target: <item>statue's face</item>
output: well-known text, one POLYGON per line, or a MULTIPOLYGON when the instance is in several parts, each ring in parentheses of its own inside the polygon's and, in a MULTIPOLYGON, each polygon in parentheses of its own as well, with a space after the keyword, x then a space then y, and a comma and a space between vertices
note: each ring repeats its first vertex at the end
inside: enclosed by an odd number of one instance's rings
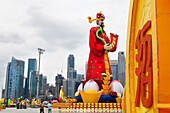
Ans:
POLYGON ((101 27, 103 27, 104 23, 104 20, 103 19, 99 19, 98 21, 98 25, 101 27))

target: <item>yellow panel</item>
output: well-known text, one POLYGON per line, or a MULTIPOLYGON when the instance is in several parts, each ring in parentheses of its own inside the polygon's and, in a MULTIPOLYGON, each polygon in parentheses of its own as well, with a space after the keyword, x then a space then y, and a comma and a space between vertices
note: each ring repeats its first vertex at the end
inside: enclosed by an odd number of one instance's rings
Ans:
POLYGON ((153 54, 152 53, 153 57, 153 101, 154 113, 158 113, 158 107, 157 109, 158 99, 158 60, 157 53, 158 55, 157 46, 157 32, 156 27, 157 29, 156 24, 156 5, 155 0, 151 0, 152 10, 151 8, 152 16, 152 27, 151 25, 152 29, 152 38, 153 36, 152 40, 153 54))
MULTIPOLYGON (((169 53, 170 47, 169 43, 170 41, 170 32, 169 34, 170 28, 169 29, 170 23, 170 0, 159 0, 156 2, 157 8, 157 25, 158 47, 158 54, 159 70, 159 74, 158 78, 159 82, 158 89, 158 99, 159 103, 170 103, 170 78, 169 74, 170 66, 170 59, 169 61, 170 55, 170 51, 169 53)), ((160 113, 168 113, 170 112, 170 108, 169 110, 165 109, 160 109, 160 113)))
POLYGON ((170 79, 169 73, 170 65, 170 51, 169 53, 170 47, 169 43, 170 41, 170 32, 169 34, 170 26, 170 0, 131 0, 129 15, 128 31, 127 38, 126 70, 126 84, 124 102, 124 110, 128 113, 145 113, 143 112, 152 113, 158 113, 158 107, 160 109, 159 113, 170 113, 169 104, 170 106, 170 83, 169 85, 170 79), (153 83, 154 81, 153 92, 154 98, 153 107, 149 108, 150 109, 143 107, 143 106, 140 99, 140 107, 135 107, 135 100, 137 85, 137 77, 135 73, 135 68, 138 67, 138 63, 136 61, 135 57, 137 53, 137 51, 135 48, 135 42, 139 29, 141 29, 148 20, 152 20, 152 25, 151 29, 146 33, 152 35, 153 61, 153 83), (157 95, 158 92, 158 97, 157 95))
POLYGON ((129 16, 128 27, 127 41, 126 56, 126 66, 125 73, 126 71, 125 77, 125 81, 126 79, 125 84, 125 88, 124 92, 125 90, 124 96, 126 96, 122 99, 124 99, 123 102, 124 102, 123 105, 123 113, 131 113, 131 106, 130 97, 131 99, 130 92, 130 81, 129 77, 130 79, 129 74, 129 61, 130 63, 129 59, 130 55, 129 56, 130 49, 129 51, 130 45, 130 36, 132 35, 131 30, 131 28, 133 20, 132 21, 133 17, 132 16, 133 14, 134 0, 131 0, 129 12, 129 16))
MULTIPOLYGON (((129 15, 128 33, 127 36, 127 44, 126 69, 126 87, 125 92, 126 90, 125 97, 126 95, 125 100, 126 104, 124 104, 124 108, 126 108, 126 113, 143 113, 145 112, 150 113, 154 113, 154 107, 148 108, 143 107, 143 106, 140 98, 140 105, 139 107, 135 107, 135 101, 137 86, 137 77, 135 71, 135 70, 138 66, 138 62, 137 64, 136 59, 137 50, 135 49, 135 45, 136 39, 139 29, 143 29, 142 28, 147 21, 152 19, 151 10, 151 0, 131 0, 129 15)), ((146 33, 152 35, 152 28, 146 33)), ((154 38, 156 38, 155 36, 154 38)))
MULTIPOLYGON (((142 29, 145 24, 148 20, 151 20, 151 0, 138 0, 137 7, 138 5, 137 10, 136 16, 135 29, 135 38, 134 38, 136 42, 136 38, 139 30, 142 29)), ((152 106, 151 108, 147 108, 143 107, 141 100, 140 98, 140 107, 136 107, 136 113, 146 113, 144 112, 150 113, 154 113, 153 110, 152 106)), ((134 52, 135 50, 134 57, 134 63, 135 61, 134 68, 134 76, 135 80, 134 78, 135 82, 134 80, 135 87, 135 91, 136 93, 137 85, 137 77, 135 71, 135 70, 138 66, 138 62, 137 64, 136 59, 137 50, 135 48, 135 43, 133 48, 135 49, 134 52)), ((151 31, 152 27, 146 34, 152 34, 151 31)))

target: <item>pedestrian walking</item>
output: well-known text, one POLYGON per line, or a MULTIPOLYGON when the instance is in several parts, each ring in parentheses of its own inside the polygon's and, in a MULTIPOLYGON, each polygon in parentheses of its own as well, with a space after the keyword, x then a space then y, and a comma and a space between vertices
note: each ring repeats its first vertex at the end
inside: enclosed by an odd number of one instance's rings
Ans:
POLYGON ((19 99, 17 102, 17 109, 19 109, 19 99))
POLYGON ((42 99, 40 102, 40 113, 44 113, 44 105, 42 99))
POLYGON ((52 105, 50 100, 47 106, 48 106, 48 113, 52 113, 52 108, 51 110, 52 105))

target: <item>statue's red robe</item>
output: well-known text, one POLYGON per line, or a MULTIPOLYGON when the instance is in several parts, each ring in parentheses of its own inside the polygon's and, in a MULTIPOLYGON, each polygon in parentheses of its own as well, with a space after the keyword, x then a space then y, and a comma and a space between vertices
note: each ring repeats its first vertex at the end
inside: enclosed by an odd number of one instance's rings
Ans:
MULTIPOLYGON (((96 37, 96 31, 100 28, 96 27, 92 27, 90 30, 89 43, 90 48, 90 52, 88 62, 88 64, 86 76, 86 80, 92 79, 97 80, 101 80, 102 78, 102 73, 106 73, 104 57, 107 57, 107 60, 109 64, 109 69, 110 75, 112 74, 110 65, 108 55, 109 54, 105 52, 104 47, 104 42, 96 37)), ((105 43, 110 43, 110 41, 105 32, 104 30, 104 34, 101 34, 101 32, 99 32, 99 36, 105 40, 107 42, 105 43)), ((116 50, 116 45, 115 47, 109 52, 112 52, 116 50)))

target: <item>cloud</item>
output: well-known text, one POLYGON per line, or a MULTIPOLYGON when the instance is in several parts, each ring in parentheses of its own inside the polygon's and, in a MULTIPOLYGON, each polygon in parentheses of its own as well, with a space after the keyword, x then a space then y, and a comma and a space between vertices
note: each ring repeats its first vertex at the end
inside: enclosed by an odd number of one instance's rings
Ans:
POLYGON ((25 42, 23 39, 24 38, 21 38, 18 34, 14 33, 8 34, 2 34, 1 32, 0 37, 0 43, 8 43, 21 44, 25 42))
POLYGON ((80 25, 75 23, 75 24, 62 20, 59 19, 55 20, 48 18, 48 16, 40 12, 42 11, 39 11, 39 8, 32 8, 32 9, 28 11, 28 13, 30 16, 29 23, 28 21, 27 25, 34 28, 35 31, 36 29, 36 34, 41 38, 39 39, 43 39, 49 48, 51 45, 55 45, 62 48, 70 50, 71 49, 75 49, 79 46, 81 46, 83 42, 86 38, 86 36, 84 32, 82 31, 84 30, 80 25))

